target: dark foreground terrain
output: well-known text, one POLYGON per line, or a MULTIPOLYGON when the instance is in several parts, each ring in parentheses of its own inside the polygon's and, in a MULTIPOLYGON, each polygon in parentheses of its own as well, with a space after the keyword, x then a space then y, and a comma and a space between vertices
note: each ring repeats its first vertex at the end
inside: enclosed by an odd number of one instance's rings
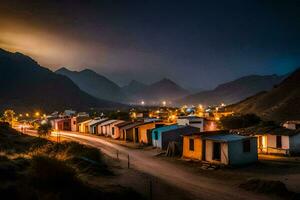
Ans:
POLYGON ((43 200, 78 199, 142 199, 141 195, 131 189, 117 185, 113 185, 103 188, 90 184, 84 180, 86 176, 101 177, 112 177, 116 176, 111 170, 104 157, 100 151, 74 142, 70 142, 54 143, 44 139, 24 135, 14 130, 3 124, 0 124, 0 191, 1 199, 39 199, 43 200))

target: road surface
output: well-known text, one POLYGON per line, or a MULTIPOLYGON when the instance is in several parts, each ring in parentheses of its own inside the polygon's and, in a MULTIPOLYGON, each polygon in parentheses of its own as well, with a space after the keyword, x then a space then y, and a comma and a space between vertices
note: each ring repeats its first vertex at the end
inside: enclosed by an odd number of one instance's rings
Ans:
POLYGON ((119 151, 119 158, 127 162, 127 157, 129 154, 130 160, 130 166, 145 173, 149 174, 186 191, 195 199, 223 199, 227 200, 238 199, 269 199, 269 197, 255 194, 240 189, 220 177, 220 179, 206 177, 200 174, 193 173, 187 170, 183 167, 167 161, 155 158, 152 152, 144 151, 137 149, 128 148, 108 141, 97 136, 90 135, 71 132, 64 132, 60 131, 59 134, 62 137, 101 149, 102 152, 112 157, 116 157, 116 152, 119 151))

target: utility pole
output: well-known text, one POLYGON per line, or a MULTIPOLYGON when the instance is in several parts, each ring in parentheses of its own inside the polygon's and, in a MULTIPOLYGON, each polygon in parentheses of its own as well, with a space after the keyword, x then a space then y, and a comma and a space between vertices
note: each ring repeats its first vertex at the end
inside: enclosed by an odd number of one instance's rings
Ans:
POLYGON ((128 170, 130 167, 130 158, 128 153, 128 170))

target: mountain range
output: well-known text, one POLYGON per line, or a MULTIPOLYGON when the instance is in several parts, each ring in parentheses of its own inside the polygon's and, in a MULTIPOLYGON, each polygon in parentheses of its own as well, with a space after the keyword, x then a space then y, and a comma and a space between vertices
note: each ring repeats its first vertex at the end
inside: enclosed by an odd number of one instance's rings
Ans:
POLYGON ((236 104, 227 107, 227 109, 239 113, 254 113, 258 115, 264 119, 269 120, 280 121, 280 122, 288 120, 300 120, 300 68, 297 70, 268 92, 261 92, 242 101, 236 104))
POLYGON ((148 85, 146 86, 131 95, 131 99, 137 100, 139 101, 143 100, 149 102, 147 103, 151 105, 154 104, 159 104, 163 101, 172 101, 177 99, 178 98, 183 97, 189 94, 189 91, 183 88, 170 79, 165 78, 161 80, 153 83, 154 84, 148 85))
POLYGON ((271 89, 275 85, 279 83, 283 80, 285 76, 269 75, 264 76, 258 75, 249 75, 251 76, 246 76, 220 85, 215 88, 216 89, 204 91, 194 94, 190 95, 178 100, 177 103, 181 105, 184 104, 192 104, 196 105, 200 104, 207 105, 218 105, 222 103, 228 104, 232 104, 240 101, 259 92, 263 91, 267 91, 271 89))
POLYGON ((84 92, 66 76, 60 75, 53 72, 48 69, 41 66, 35 61, 29 57, 20 53, 13 53, 0 49, 0 110, 8 108, 12 108, 17 111, 39 110, 48 111, 60 110, 69 108, 72 109, 106 108, 118 107, 123 105, 104 100, 97 99, 84 92))
POLYGON ((111 101, 120 102, 126 102, 126 97, 122 90, 117 84, 105 77, 89 69, 85 69, 81 71, 71 71, 65 68, 58 69, 55 73, 67 76, 69 78, 77 85, 78 85, 80 89, 93 96, 100 99, 103 99, 111 101))

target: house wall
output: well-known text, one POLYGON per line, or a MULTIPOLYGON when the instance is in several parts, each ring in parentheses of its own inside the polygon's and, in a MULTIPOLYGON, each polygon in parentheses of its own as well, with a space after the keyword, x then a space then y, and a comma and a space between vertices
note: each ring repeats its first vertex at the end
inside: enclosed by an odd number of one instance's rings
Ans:
POLYGON ((287 128, 288 129, 295 130, 296 128, 296 124, 290 123, 286 123, 282 125, 284 126, 283 127, 287 128))
POLYGON ((200 129, 200 132, 203 132, 204 130, 204 120, 202 119, 193 119, 195 120, 191 119, 179 119, 181 118, 177 119, 177 124, 179 125, 183 125, 183 126, 187 125, 195 127, 200 129))
POLYGON ((229 163, 231 165, 242 165, 252 163, 257 161, 258 159, 257 138, 251 138, 250 141, 250 152, 244 152, 243 147, 243 142, 244 140, 233 141, 233 142, 228 143, 228 147, 229 163))
POLYGON ((139 142, 142 143, 148 144, 149 143, 147 135, 147 130, 154 129, 155 127, 155 123, 148 123, 150 124, 145 124, 141 126, 138 127, 139 131, 139 142))
POLYGON ((181 144, 178 146, 182 146, 182 135, 186 135, 194 133, 199 132, 199 128, 193 127, 188 126, 188 127, 181 128, 168 131, 162 133, 161 136, 161 147, 159 148, 166 149, 167 149, 169 143, 172 142, 177 142, 181 144))
POLYGON ((183 157, 185 158, 189 158, 193 159, 202 160, 202 140, 199 138, 195 138, 188 136, 184 136, 183 139, 183 157), (194 141, 194 151, 191 151, 189 148, 190 139, 193 139, 194 141))
POLYGON ((157 141, 155 138, 155 134, 153 130, 152 135, 152 144, 154 147, 161 148, 162 147, 161 138, 161 134, 163 134, 159 131, 157 131, 158 137, 157 141))
POLYGON ((296 134, 298 135, 291 136, 289 142, 290 140, 290 152, 291 154, 296 153, 300 153, 300 134, 296 134))
POLYGON ((213 160, 213 141, 211 140, 206 140, 206 152, 205 157, 206 161, 213 163, 220 164, 225 164, 225 165, 229 164, 228 149, 228 143, 221 142, 221 160, 213 160))
POLYGON ((115 126, 112 126, 115 128, 115 134, 113 135, 112 136, 113 139, 119 139, 121 136, 120 130, 121 131, 119 127, 115 126))
POLYGON ((77 132, 78 131, 77 124, 77 118, 76 117, 72 117, 71 120, 71 131, 73 132, 77 132))
MULTIPOLYGON (((269 135, 271 134, 267 135, 267 146, 272 148, 276 148, 276 135, 269 135)), ((282 149, 289 149, 289 136, 283 136, 281 137, 282 139, 282 149)))

